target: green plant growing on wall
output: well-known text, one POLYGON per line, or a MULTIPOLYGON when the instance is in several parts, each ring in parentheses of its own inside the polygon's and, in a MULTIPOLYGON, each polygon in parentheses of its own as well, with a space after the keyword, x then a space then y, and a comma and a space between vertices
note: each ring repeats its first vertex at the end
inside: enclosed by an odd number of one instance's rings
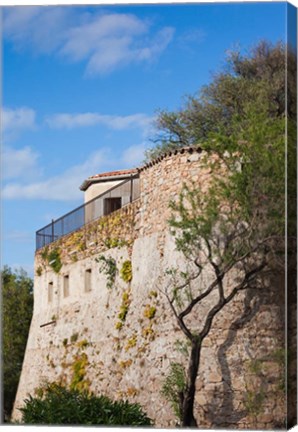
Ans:
POLYGON ((128 305, 126 304, 122 304, 120 308, 120 312, 118 313, 118 317, 120 320, 120 321, 124 322, 126 318, 126 316, 128 312, 128 305))
POLYGON ((175 414, 179 420, 182 420, 183 408, 183 394, 186 388, 186 380, 185 371, 183 365, 179 363, 172 362, 170 366, 170 371, 166 378, 162 387, 161 393, 165 398, 170 403, 175 414))
POLYGON ((122 265, 120 272, 120 275, 123 280, 128 283, 132 280, 132 264, 130 260, 126 260, 122 265))
POLYGON ((125 347, 125 351, 127 351, 136 346, 137 342, 137 335, 135 334, 130 338, 129 338, 125 347))
POLYGON ((72 390, 85 391, 89 389, 90 385, 90 380, 86 379, 85 378, 87 371, 87 367, 89 364, 88 357, 86 353, 83 353, 76 356, 72 365, 71 366, 72 372, 72 376, 70 385, 70 389, 72 390))
POLYGON ((48 253, 47 259, 49 266, 55 271, 53 272, 59 273, 62 267, 62 264, 60 254, 60 250, 57 248, 55 248, 48 253))
POLYGON ((262 412, 265 398, 265 394, 263 390, 256 391, 252 390, 246 390, 245 394, 244 405, 246 409, 249 414, 250 415, 256 418, 257 415, 262 412))
POLYGON ((146 339, 150 339, 148 340, 153 341, 155 338, 155 333, 152 327, 152 323, 150 323, 150 325, 142 329, 142 336, 146 339))
POLYGON ((71 255, 71 261, 73 262, 77 262, 78 260, 78 258, 77 253, 75 253, 71 255))
POLYGON ((82 340, 78 342, 77 341, 77 346, 78 348, 83 350, 85 348, 89 346, 91 344, 85 339, 82 340))
POLYGON ((38 266, 36 270, 36 272, 37 276, 41 276, 43 270, 41 266, 38 266))
POLYGON ((123 326, 123 324, 126 319, 127 314, 129 309, 130 301, 131 303, 130 296, 130 292, 131 291, 127 290, 123 292, 122 297, 122 302, 120 306, 120 310, 117 316, 120 321, 117 322, 115 326, 116 329, 121 330, 123 326))
POLYGON ((47 263, 48 257, 49 248, 50 247, 46 246, 42 249, 41 253, 41 257, 45 263, 46 261, 47 263))
POLYGON ((76 332, 77 333, 73 333, 70 339, 71 343, 75 343, 78 339, 79 334, 76 332))
POLYGON ((104 240, 104 244, 108 249, 115 248, 120 248, 127 245, 127 241, 123 240, 124 239, 116 238, 108 237, 108 238, 104 240))
MULTIPOLYGON (((281 348, 275 350, 272 355, 272 360, 276 362, 278 364, 280 372, 280 375, 278 383, 278 389, 285 393, 287 384, 286 381, 286 372, 287 370, 286 365, 290 364, 292 354, 291 350, 286 350, 285 348, 281 348)), ((290 383, 288 383, 288 393, 290 390, 290 383)), ((295 388, 295 385, 292 386, 295 388)))
POLYGON ((265 376, 263 372, 263 361, 260 359, 253 359, 248 363, 247 368, 248 372, 254 375, 254 377, 258 379, 257 383, 253 380, 245 381, 245 386, 244 398, 243 403, 247 411, 248 415, 254 419, 255 425, 257 424, 257 417, 262 411, 265 398, 265 376))
POLYGON ((144 310, 144 314, 143 312, 144 317, 149 319, 152 320, 155 316, 156 312, 156 308, 155 306, 151 306, 147 304, 144 310))
POLYGON ((132 362, 132 360, 130 359, 126 360, 127 361, 123 360, 119 361, 119 366, 124 369, 125 369, 130 366, 131 366, 132 362))
POLYGON ((83 251, 86 250, 86 246, 85 241, 81 241, 78 245, 77 248, 79 251, 83 251))
POLYGON ((183 340, 176 340, 174 344, 175 350, 180 353, 186 358, 189 356, 189 352, 191 345, 189 341, 187 340, 181 341, 183 340))
POLYGON ((253 417, 256 425, 257 423, 257 416, 263 412, 267 393, 267 386, 270 381, 271 386, 275 381, 275 388, 271 390, 272 393, 279 394, 283 399, 286 390, 285 375, 285 366, 288 356, 284 348, 278 348, 270 354, 265 356, 262 358, 252 359, 248 362, 247 367, 248 374, 253 374, 254 378, 258 378, 253 380, 251 379, 245 380, 244 405, 249 415, 253 417), (271 371, 271 376, 268 376, 268 372, 270 375, 270 367, 272 367, 272 363, 278 366, 271 371))
POLYGON ((100 256, 96 258, 96 262, 100 264, 99 268, 99 272, 105 274, 107 277, 107 283, 106 285, 108 289, 112 289, 114 285, 117 273, 117 267, 115 259, 111 257, 105 257, 104 255, 100 255, 100 256))
POLYGON ((123 322, 121 321, 117 321, 115 325, 115 329, 117 330, 121 330, 123 326, 123 322))

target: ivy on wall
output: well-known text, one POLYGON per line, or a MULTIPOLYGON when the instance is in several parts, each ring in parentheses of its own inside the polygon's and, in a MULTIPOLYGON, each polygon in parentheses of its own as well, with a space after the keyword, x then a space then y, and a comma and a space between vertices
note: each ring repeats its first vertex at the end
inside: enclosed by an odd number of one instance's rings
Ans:
MULTIPOLYGON (((59 273, 63 265, 61 259, 61 252, 60 248, 57 246, 51 249, 49 247, 45 247, 40 254, 43 261, 44 267, 49 266, 53 269, 55 273, 59 273)), ((42 273, 42 267, 40 266, 39 265, 36 272, 39 277, 42 273)))
POLYGON ((109 290, 113 288, 115 281, 117 273, 117 268, 116 261, 114 258, 110 257, 105 257, 104 255, 100 255, 99 257, 94 260, 101 265, 99 267, 99 272, 105 274, 107 277, 107 281, 106 285, 109 290))
POLYGON ((39 256, 44 265, 48 265, 47 257, 51 250, 59 249, 61 264, 75 262, 85 257, 104 252, 112 248, 120 248, 125 246, 131 248, 136 236, 135 225, 135 214, 139 206, 139 202, 135 201, 129 205, 86 225, 78 230, 61 238, 48 246, 46 246, 37 252, 37 257, 39 256))

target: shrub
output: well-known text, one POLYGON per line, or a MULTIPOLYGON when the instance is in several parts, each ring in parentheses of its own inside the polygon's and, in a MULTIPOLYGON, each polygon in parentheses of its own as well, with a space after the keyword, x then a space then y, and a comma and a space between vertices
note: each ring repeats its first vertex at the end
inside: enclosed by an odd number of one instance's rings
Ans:
POLYGON ((22 422, 26 424, 55 425, 62 425, 64 424, 75 425, 134 426, 149 426, 153 423, 142 410, 139 404, 132 404, 127 401, 113 401, 104 395, 98 397, 91 393, 84 391, 70 390, 65 387, 55 383, 48 384, 37 392, 35 397, 29 396, 25 401, 24 407, 20 409, 22 413, 22 422))

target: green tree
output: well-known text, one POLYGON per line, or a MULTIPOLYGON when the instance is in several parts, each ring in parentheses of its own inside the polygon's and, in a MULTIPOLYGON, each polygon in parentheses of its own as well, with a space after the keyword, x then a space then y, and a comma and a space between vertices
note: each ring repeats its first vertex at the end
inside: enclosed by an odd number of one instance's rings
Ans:
MULTIPOLYGON (((255 48, 249 57, 241 57, 238 52, 230 55, 227 72, 219 74, 209 86, 204 88, 199 98, 190 98, 185 108, 175 113, 161 112, 158 121, 161 132, 157 148, 152 150, 149 158, 174 147, 189 145, 199 145, 202 150, 201 158, 202 166, 209 168, 210 178, 208 189, 203 191, 195 185, 184 186, 178 200, 171 202, 172 216, 169 222, 172 233, 175 237, 177 249, 183 253, 189 265, 188 272, 180 272, 176 267, 168 271, 166 286, 163 290, 177 323, 190 345, 188 364, 185 374, 185 384, 179 386, 179 392, 173 400, 179 403, 178 411, 182 426, 197 426, 194 411, 195 383, 200 370, 203 340, 209 335, 216 315, 229 305, 241 291, 269 289, 268 282, 273 275, 282 275, 284 271, 285 241, 285 141, 286 121, 295 128, 293 99, 289 98, 288 118, 286 116, 284 95, 285 61, 285 47, 280 44, 274 47, 262 42, 255 48)), ((295 170, 290 168, 288 182, 295 179, 295 170)), ((295 145, 288 148, 294 155, 295 145)))
POLYGON ((25 401, 25 406, 21 408, 22 414, 22 420, 25 424, 62 425, 66 424, 71 425, 92 425, 115 426, 148 426, 153 425, 151 421, 142 410, 139 404, 132 404, 126 401, 113 401, 105 396, 96 396, 89 392, 85 391, 80 391, 73 389, 69 389, 56 383, 46 384, 43 388, 38 389, 36 397, 30 396, 25 401))
POLYGON ((33 308, 33 282, 23 269, 13 272, 10 268, 5 266, 1 272, 2 288, 2 320, 3 378, 4 417, 5 421, 9 420, 13 406, 21 371, 32 314, 33 308))
POLYGON ((235 117, 244 117, 248 105, 253 101, 256 105, 265 101, 268 103, 268 115, 272 118, 283 117, 287 109, 288 118, 296 121, 296 95, 297 91, 296 78, 296 55, 294 50, 281 43, 274 45, 266 41, 261 41, 244 56, 240 51, 233 51, 228 53, 224 70, 215 74, 211 83, 201 88, 197 95, 187 97, 184 106, 179 110, 172 112, 160 110, 157 118, 156 125, 159 132, 154 140, 155 146, 146 152, 146 157, 148 161, 171 149, 192 145, 200 145, 210 139, 210 134, 224 131, 227 136, 233 131, 235 117))

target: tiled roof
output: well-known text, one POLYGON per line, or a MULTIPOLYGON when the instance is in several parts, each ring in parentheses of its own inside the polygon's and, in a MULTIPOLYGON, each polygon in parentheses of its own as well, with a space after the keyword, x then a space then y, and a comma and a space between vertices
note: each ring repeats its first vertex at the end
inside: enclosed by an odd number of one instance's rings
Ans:
POLYGON ((102 173, 97 174, 89 177, 88 179, 94 179, 108 177, 124 176, 127 175, 136 174, 138 171, 138 169, 129 169, 125 170, 121 170, 108 172, 102 173))
POLYGON ((97 174, 89 177, 84 181, 80 187, 81 190, 86 191, 91 184, 97 182, 111 180, 116 180, 125 179, 125 178, 138 173, 138 169, 128 169, 126 170, 122 170, 107 172, 97 174))

